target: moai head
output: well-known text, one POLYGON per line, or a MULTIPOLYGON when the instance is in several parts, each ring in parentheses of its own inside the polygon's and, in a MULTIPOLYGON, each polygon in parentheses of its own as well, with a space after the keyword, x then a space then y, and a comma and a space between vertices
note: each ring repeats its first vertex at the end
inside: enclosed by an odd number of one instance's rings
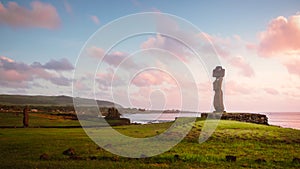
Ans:
POLYGON ((220 78, 220 77, 224 77, 225 73, 225 69, 222 68, 222 66, 216 66, 216 67, 213 71, 213 77, 220 78))

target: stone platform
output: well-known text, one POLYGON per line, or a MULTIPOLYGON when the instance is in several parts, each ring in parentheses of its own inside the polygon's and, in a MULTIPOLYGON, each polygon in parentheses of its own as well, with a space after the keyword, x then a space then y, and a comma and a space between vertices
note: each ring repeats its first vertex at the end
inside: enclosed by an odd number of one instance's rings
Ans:
POLYGON ((221 118, 219 119, 226 120, 233 120, 237 121, 253 123, 260 124, 268 125, 268 119, 266 115, 254 113, 201 113, 201 118, 207 118, 208 114, 212 114, 216 117, 217 116, 221 116, 221 118))
POLYGON ((124 118, 120 118, 116 119, 106 119, 107 123, 111 124, 109 125, 112 126, 116 126, 127 125, 131 124, 130 121, 130 119, 124 118))

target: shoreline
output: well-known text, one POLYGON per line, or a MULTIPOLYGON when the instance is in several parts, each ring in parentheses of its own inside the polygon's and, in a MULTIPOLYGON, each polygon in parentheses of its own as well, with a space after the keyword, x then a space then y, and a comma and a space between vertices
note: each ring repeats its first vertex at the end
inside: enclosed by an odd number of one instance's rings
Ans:
MULTIPOLYGON (((268 119, 268 124, 273 126, 277 126, 283 128, 288 128, 293 129, 300 130, 300 113, 298 112, 291 112, 287 113, 283 112, 268 112, 270 113, 264 112, 258 112, 256 113, 251 113, 254 114, 259 114, 266 115, 268 119), (285 118, 288 117, 285 115, 296 116, 296 117, 285 118)), ((141 118, 137 116, 141 115, 140 116, 144 114, 142 113, 131 114, 126 114, 125 117, 131 119, 132 123, 147 124, 156 123, 160 123, 174 121, 176 117, 176 113, 162 114, 161 115, 171 115, 168 119, 164 116, 162 116, 166 119, 158 119, 162 117, 160 116, 158 118, 157 112, 152 112, 154 113, 145 113, 144 115, 149 115, 154 114, 156 118, 152 118, 144 119, 138 119, 141 118), (170 119, 173 118, 174 116, 174 119, 170 119)), ((190 115, 189 117, 193 117, 195 116, 191 116, 196 114, 196 113, 190 112, 182 112, 181 116, 182 115, 190 115)), ((201 113, 197 113, 199 118, 201 115, 201 113)))

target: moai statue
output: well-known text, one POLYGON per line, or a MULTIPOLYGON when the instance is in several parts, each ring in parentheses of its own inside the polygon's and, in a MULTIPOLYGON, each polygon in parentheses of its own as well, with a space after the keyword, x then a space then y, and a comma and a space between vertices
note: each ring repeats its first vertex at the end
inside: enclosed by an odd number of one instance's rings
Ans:
POLYGON ((29 126, 29 113, 28 115, 29 108, 27 105, 23 110, 23 127, 25 127, 25 128, 29 126))
POLYGON ((213 83, 213 90, 215 91, 214 100, 213 105, 214 103, 215 112, 219 112, 223 113, 224 112, 223 95, 222 88, 222 84, 223 78, 225 74, 225 68, 224 70, 221 66, 217 66, 213 71, 213 77, 216 77, 216 79, 213 83))

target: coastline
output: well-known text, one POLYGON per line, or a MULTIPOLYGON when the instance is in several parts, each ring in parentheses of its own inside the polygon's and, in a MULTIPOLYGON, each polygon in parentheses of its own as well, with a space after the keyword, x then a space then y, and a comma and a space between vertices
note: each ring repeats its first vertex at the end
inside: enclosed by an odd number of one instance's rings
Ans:
MULTIPOLYGON (((268 124, 274 126, 276 126, 284 128, 289 128, 293 129, 300 130, 300 112, 292 112, 288 113, 284 112, 258 112, 252 114, 262 114, 267 116, 268 118, 268 124)), ((152 113, 149 112, 145 113, 124 114, 126 118, 130 118, 133 123, 139 123, 143 124, 152 123, 159 123, 163 122, 174 121, 178 114, 174 113, 161 114, 156 112, 152 113)), ((182 113, 179 117, 195 117, 195 115, 201 116, 201 113, 195 114, 197 113, 187 112, 182 112, 182 113)))

